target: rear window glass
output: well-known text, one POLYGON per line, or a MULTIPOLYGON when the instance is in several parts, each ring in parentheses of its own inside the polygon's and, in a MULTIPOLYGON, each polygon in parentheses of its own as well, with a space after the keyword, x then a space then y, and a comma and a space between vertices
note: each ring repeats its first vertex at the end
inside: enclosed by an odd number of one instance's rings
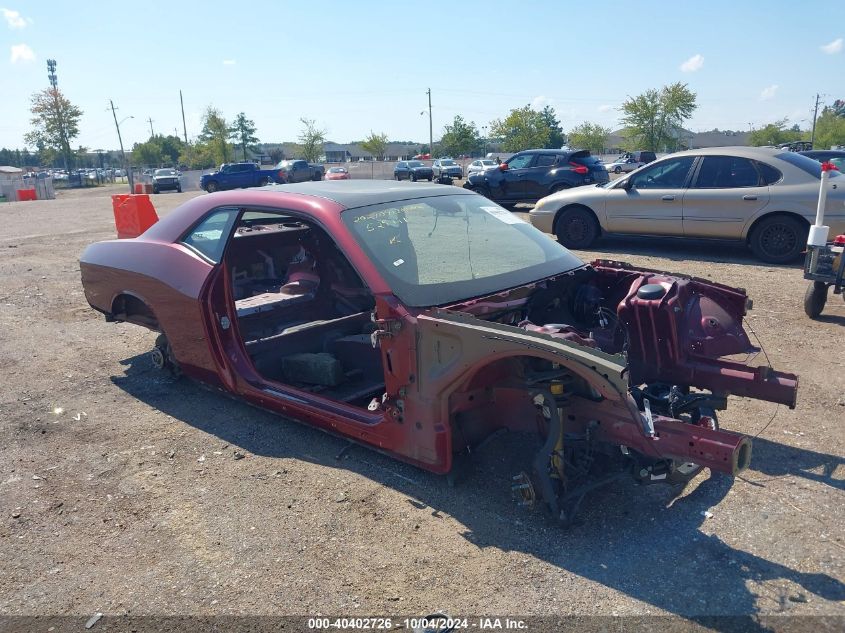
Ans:
POLYGON ((782 173, 777 169, 766 163, 755 161, 757 167, 761 174, 763 180, 763 184, 770 185, 780 181, 782 177, 782 173))
POLYGON ((230 208, 226 209, 218 209, 197 224, 183 240, 185 244, 197 251, 214 263, 219 262, 238 212, 238 208, 230 208))
POLYGON ((775 156, 777 158, 789 163, 815 178, 819 179, 821 174, 821 163, 806 156, 792 152, 785 152, 775 156))
POLYGON ((601 160, 594 156, 588 153, 584 154, 581 153, 574 155, 570 158, 571 162, 581 165, 588 166, 593 166, 601 163, 601 160))

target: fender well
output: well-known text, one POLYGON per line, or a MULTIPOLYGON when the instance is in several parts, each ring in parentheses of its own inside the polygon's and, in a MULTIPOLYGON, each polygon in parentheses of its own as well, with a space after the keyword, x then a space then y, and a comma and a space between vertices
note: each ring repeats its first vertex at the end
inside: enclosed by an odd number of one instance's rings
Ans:
POLYGON ((110 316, 112 320, 126 322, 142 326, 154 331, 161 331, 158 321, 154 313, 144 300, 128 292, 124 292, 116 296, 112 303, 110 316))

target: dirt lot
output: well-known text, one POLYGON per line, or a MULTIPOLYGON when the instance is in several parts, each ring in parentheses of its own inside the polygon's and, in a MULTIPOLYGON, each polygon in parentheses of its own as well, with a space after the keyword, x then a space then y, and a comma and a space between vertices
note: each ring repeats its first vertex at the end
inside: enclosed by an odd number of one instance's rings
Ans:
MULTIPOLYGON (((0 371, 4 379, 0 401, 0 614, 257 614, 416 615, 443 608, 453 615, 514 614, 845 615, 845 494, 845 433, 845 303, 833 296, 822 320, 810 323, 800 307, 805 286, 800 268, 762 266, 740 247, 651 240, 612 240, 581 258, 607 257, 707 277, 747 288, 756 303, 749 320, 775 367, 801 374, 798 409, 733 398, 721 425, 756 436, 752 469, 737 481, 703 475, 676 498, 669 488, 624 484, 589 495, 579 525, 564 531, 539 512, 531 513, 511 503, 509 484, 520 448, 505 436, 484 448, 466 482, 452 489, 441 479, 358 447, 337 458, 345 442, 241 404, 188 381, 175 382, 155 372, 147 356, 155 335, 132 325, 106 323, 84 303, 76 258, 87 244, 115 235, 108 189, 62 193, 58 200, 0 205, 0 371)), ((163 215, 197 192, 155 196, 154 203, 163 215)))

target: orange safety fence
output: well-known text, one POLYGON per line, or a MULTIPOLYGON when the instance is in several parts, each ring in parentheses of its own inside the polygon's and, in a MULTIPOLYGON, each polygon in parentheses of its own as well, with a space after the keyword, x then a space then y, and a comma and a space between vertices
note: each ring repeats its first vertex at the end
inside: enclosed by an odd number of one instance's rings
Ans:
POLYGON ((32 201, 37 200, 36 190, 34 189, 20 189, 16 190, 17 197, 18 201, 32 201))
POLYGON ((158 221, 158 216, 148 194, 119 194, 112 196, 113 208, 118 239, 124 239, 137 237, 158 221))

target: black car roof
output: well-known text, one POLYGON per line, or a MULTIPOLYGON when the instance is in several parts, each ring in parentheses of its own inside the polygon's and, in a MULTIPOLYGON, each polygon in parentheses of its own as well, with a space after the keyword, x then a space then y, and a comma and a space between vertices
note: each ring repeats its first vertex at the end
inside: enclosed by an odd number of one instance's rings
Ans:
POLYGON ((427 183, 398 182, 390 181, 340 180, 342 181, 312 181, 293 184, 271 185, 263 188, 269 191, 281 191, 325 198, 333 201, 347 208, 352 208, 419 198, 452 195, 477 195, 472 192, 459 187, 427 183))

